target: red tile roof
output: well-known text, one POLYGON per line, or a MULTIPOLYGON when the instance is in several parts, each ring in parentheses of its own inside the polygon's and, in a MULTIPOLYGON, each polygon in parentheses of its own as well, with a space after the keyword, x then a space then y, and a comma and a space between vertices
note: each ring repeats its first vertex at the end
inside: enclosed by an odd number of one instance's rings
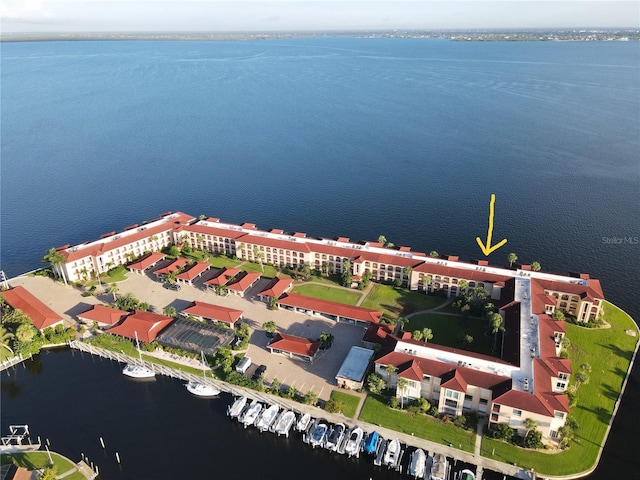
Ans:
POLYGON ((371 323, 367 329, 362 339, 363 342, 382 344, 385 338, 393 332, 393 328, 388 325, 373 323, 371 323))
POLYGON ((266 288, 257 295, 260 297, 274 297, 278 298, 286 291, 291 287, 293 280, 289 278, 276 277, 265 287, 266 288))
POLYGON ((303 295, 292 293, 287 293, 279 299, 279 303, 286 306, 290 306, 337 316, 360 321, 378 323, 381 317, 383 312, 365 308, 309 297, 303 295))
POLYGON ((191 306, 183 310, 182 313, 188 315, 193 315, 212 320, 219 321, 233 325, 242 315, 244 311, 224 307, 199 301, 194 301, 191 306))
POLYGON ((78 318, 85 321, 94 322, 105 325, 114 325, 120 321, 124 316, 128 315, 129 312, 113 308, 98 304, 96 304, 89 309, 77 315, 78 318))
POLYGON ((218 272, 216 276, 204 282, 205 285, 224 285, 232 278, 240 272, 238 268, 225 267, 218 272))
POLYGON ((491 283, 504 282, 511 278, 513 276, 496 274, 473 269, 461 268, 450 264, 446 266, 425 262, 413 268, 414 271, 422 273, 465 279, 470 281, 491 283))
POLYGON ((165 328, 175 320, 169 317, 140 310, 136 310, 134 314, 128 317, 119 325, 108 330, 109 333, 125 337, 134 340, 136 331, 140 341, 146 342, 150 342, 154 341, 158 334, 165 328))
POLYGON ((308 253, 311 251, 309 247, 306 243, 293 241, 276 239, 272 238, 249 234, 246 234, 239 238, 236 243, 244 243, 248 245, 255 245, 275 248, 299 252, 308 253))
POLYGON ((206 235, 211 235, 225 238, 236 239, 244 235, 244 232, 212 225, 212 219, 206 219, 207 225, 203 225, 201 222, 191 225, 186 225, 180 228, 180 231, 183 231, 206 235))
POLYGON ((154 252, 140 260, 135 262, 128 266, 129 270, 137 270, 144 271, 153 266, 158 262, 164 259, 166 255, 156 252, 154 252))
POLYGON ((269 348, 309 357, 314 357, 320 347, 321 341, 313 341, 309 339, 278 333, 277 332, 273 339, 268 346, 269 348))
POLYGON ((453 374, 446 375, 442 379, 441 387, 465 393, 468 385, 458 370, 454 370, 453 374))
POLYGON ((595 299, 604 299, 603 291, 598 279, 586 279, 587 285, 542 279, 536 279, 535 281, 543 288, 547 290, 562 292, 579 296, 583 299, 591 301, 595 299))
POLYGON ((260 278, 261 274, 257 272, 247 271, 246 272, 239 274, 234 282, 228 285, 227 284, 228 289, 236 291, 243 292, 252 286, 254 282, 260 278))
MULTIPOLYGON (((73 252, 74 247, 64 250, 60 251, 66 258, 67 262, 73 261, 77 259, 89 256, 98 256, 107 252, 132 243, 172 229, 177 226, 182 224, 186 224, 194 220, 194 217, 188 215, 181 212, 176 212, 177 216, 169 221, 153 226, 143 226, 144 230, 138 231, 124 235, 119 238, 111 237, 107 238, 104 242, 99 242, 85 248, 79 248, 73 252)), ((167 213, 161 217, 169 216, 167 213)))
POLYGON ((207 262, 196 262, 193 266, 186 271, 181 273, 176 276, 176 279, 191 281, 196 278, 204 272, 211 268, 211 264, 207 262))
POLYGON ((168 274, 177 270, 183 267, 189 263, 188 259, 182 257, 178 257, 171 263, 165 267, 159 269, 154 272, 156 276, 168 274))
POLYGON ((39 330, 42 330, 60 322, 64 319, 56 313, 22 286, 17 286, 12 289, 1 292, 5 300, 12 308, 21 310, 26 315, 30 318, 35 327, 39 330))

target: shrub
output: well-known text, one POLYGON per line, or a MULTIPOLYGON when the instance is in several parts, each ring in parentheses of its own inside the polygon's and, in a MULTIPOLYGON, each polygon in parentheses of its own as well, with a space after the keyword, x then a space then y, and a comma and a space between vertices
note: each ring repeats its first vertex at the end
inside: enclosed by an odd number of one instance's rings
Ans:
POLYGON ((400 405, 400 402, 398 398, 394 396, 393 396, 389 398, 388 404, 390 408, 398 409, 400 405))
POLYGON ((467 426, 467 419, 462 415, 458 416, 453 420, 454 425, 460 428, 465 429, 467 426))
POLYGON ((328 400, 325 404, 324 408, 327 412, 332 413, 339 413, 340 411, 340 407, 339 403, 333 400, 328 400))
POLYGON ((316 404, 318 399, 318 395, 315 391, 310 391, 303 397, 302 402, 305 404, 310 405, 314 405, 316 404))
POLYGON ((491 431, 491 434, 494 438, 499 439, 506 441, 510 441, 514 436, 514 432, 512 428, 507 424, 496 424, 491 431))
POLYGON ((380 375, 376 373, 371 373, 367 378, 366 384, 369 391, 373 393, 378 394, 386 387, 386 383, 384 379, 380 375))

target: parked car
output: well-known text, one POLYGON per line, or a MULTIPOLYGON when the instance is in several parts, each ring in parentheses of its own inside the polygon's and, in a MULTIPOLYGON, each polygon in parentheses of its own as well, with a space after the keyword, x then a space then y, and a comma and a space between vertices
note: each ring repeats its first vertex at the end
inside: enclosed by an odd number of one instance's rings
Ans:
POLYGON ((175 283, 171 284, 172 283, 165 283, 163 287, 171 290, 178 291, 182 288, 181 287, 179 284, 175 283))
POLYGON ((252 377, 252 380, 256 381, 259 380, 260 377, 263 376, 266 371, 267 367, 264 365, 260 365, 255 371, 252 377))

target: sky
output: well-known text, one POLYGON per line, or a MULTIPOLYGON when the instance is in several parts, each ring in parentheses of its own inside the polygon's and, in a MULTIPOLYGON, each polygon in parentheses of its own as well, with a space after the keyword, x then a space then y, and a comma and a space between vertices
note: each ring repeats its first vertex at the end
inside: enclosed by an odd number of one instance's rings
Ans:
POLYGON ((435 29, 502 29, 588 27, 640 28, 640 1, 590 0, 566 0, 558 1, 536 0, 407 0, 283 0, 223 1, 201 0, 0 0, 0 26, 2 33, 34 32, 212 32, 257 31, 435 29))

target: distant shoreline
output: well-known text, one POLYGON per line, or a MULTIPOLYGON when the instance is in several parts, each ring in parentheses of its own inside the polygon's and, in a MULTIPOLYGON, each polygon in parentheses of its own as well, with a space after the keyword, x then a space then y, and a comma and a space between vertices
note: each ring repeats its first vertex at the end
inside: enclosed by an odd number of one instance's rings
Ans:
POLYGON ((587 29, 563 29, 497 30, 431 30, 353 31, 322 31, 226 32, 71 32, 49 33, 5 33, 0 35, 0 42, 76 41, 128 41, 132 40, 155 41, 218 41, 241 40, 262 40, 286 38, 342 37, 375 38, 423 38, 443 39, 455 41, 640 41, 640 29, 604 29, 591 28, 587 29))

